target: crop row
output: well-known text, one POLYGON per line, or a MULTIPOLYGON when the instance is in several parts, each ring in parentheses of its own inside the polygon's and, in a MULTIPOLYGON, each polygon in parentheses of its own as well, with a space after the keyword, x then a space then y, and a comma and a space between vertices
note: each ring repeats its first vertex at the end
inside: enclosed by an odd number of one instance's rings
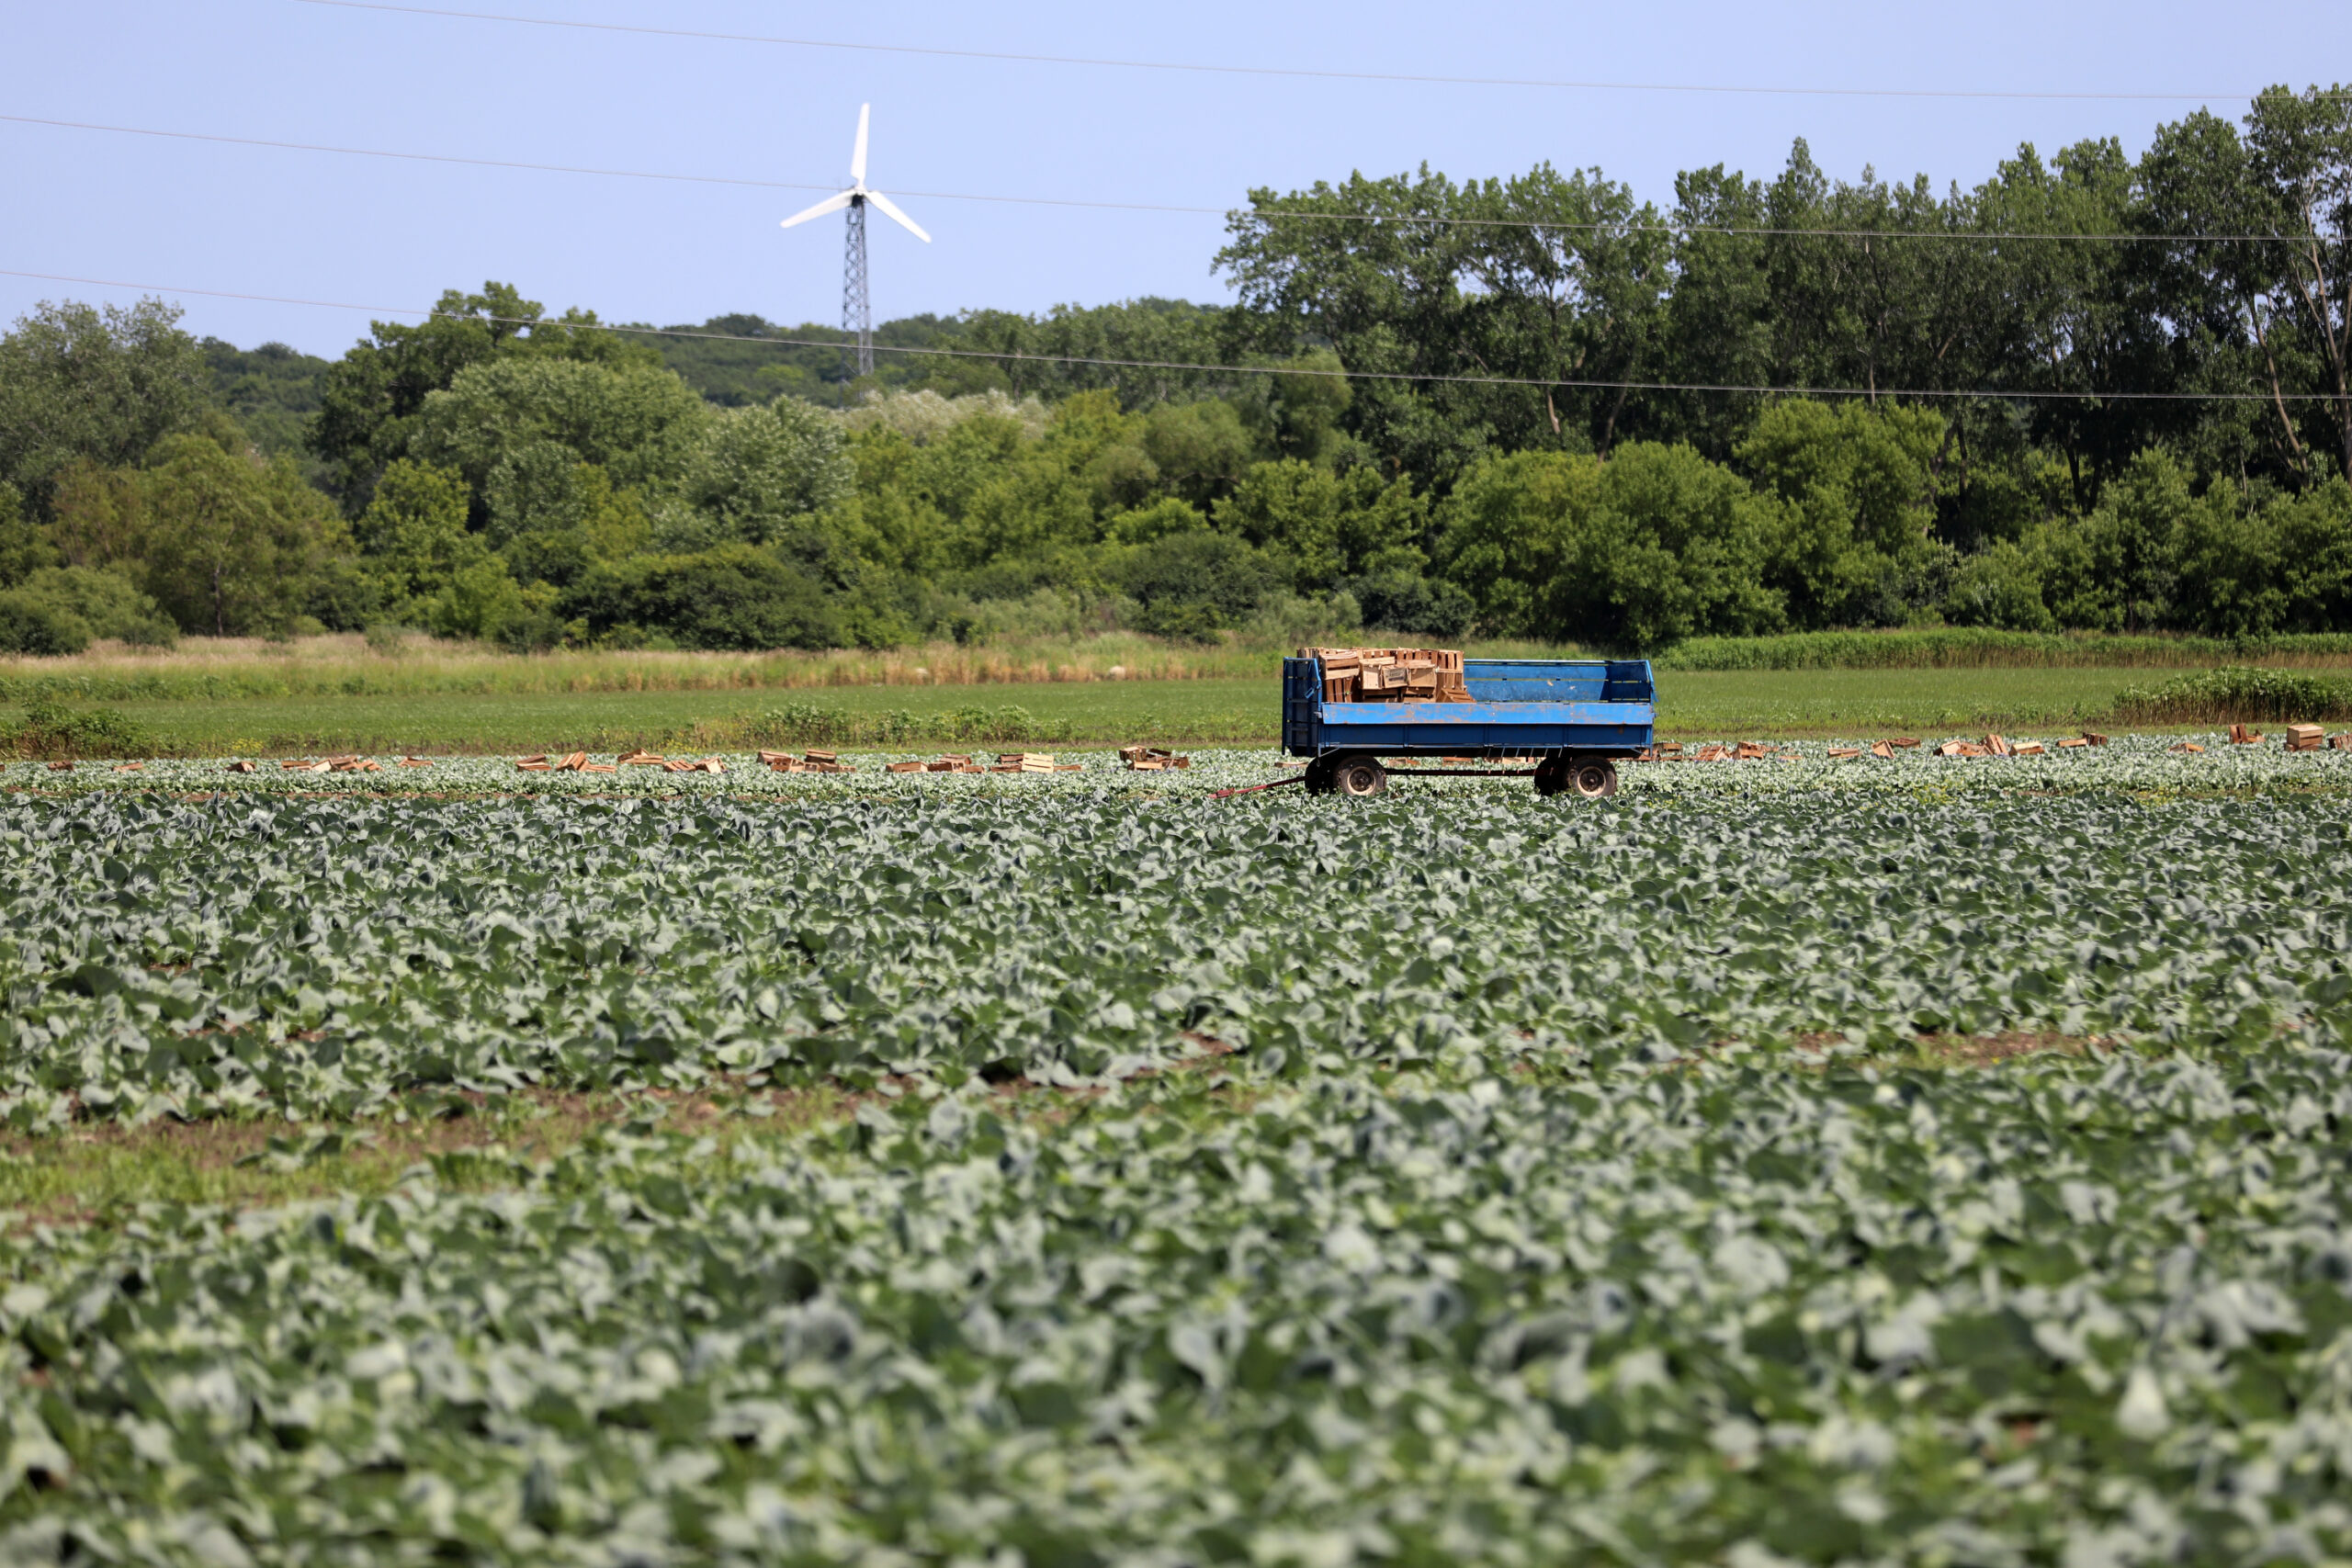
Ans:
MULTIPOLYGON (((1048 811, 1013 793, 817 792, 793 799, 413 799, 0 795, 0 1104, 11 1124, 247 1111, 350 1116, 416 1089, 616 1089, 872 1079, 889 1073, 1066 1082, 1120 1076, 1215 1039, 1251 1053, 1261 1071, 1423 1060, 1456 1045, 1551 1061, 1838 1033, 1873 1048, 1898 1048, 1919 1033, 2032 1030, 2162 1042, 2340 1040, 2352 983, 2352 891, 2339 873, 2346 824, 2334 795, 2145 800, 2110 792, 1918 799, 1837 793, 1653 791, 1603 804, 1538 801, 1521 786, 1358 801, 1061 787, 1048 811)), ((1713 769, 1713 776, 1772 778, 1772 763, 1713 769)))
POLYGON ((396 1196, 245 1214, 158 1210, 122 1230, 51 1230, 0 1239, 1 1558, 15 1563, 1059 1563, 2266 1562, 2341 1561, 2352 1548, 2352 1252, 2343 1233, 2352 1058, 2272 1044, 2229 1056, 2044 1062, 1998 1074, 1785 1069, 1747 1057, 1532 1079, 1467 1049, 1393 1076, 1355 1069, 1287 1084, 1162 1077, 1025 1125, 973 1092, 868 1106, 845 1128, 720 1169, 682 1138, 615 1136, 490 1197, 443 1193, 428 1176, 396 1196))
MULTIPOLYGON (((152 791, 245 795, 491 795, 777 798, 881 796, 906 800, 1056 792, 1196 795, 1283 778, 1288 772, 1278 753, 1265 750, 1194 750, 1191 768, 1183 773, 1132 773, 1110 752, 1057 752, 1076 772, 1030 776, 886 773, 888 762, 919 760, 917 754, 871 753, 853 756, 848 774, 776 773, 746 753, 723 756, 723 773, 670 773, 657 768, 623 768, 612 774, 524 771, 508 758, 447 757, 415 769, 392 766, 375 772, 295 772, 266 761, 252 773, 234 772, 229 760, 153 759, 133 764, 86 761, 65 772, 39 761, 0 762, 0 788, 55 795, 152 791)), ((1623 766, 1623 790, 1637 795, 1768 795, 1829 791, 1882 795, 2098 791, 2179 792, 2352 789, 2352 750, 2286 753, 2276 744, 2232 746, 2223 733, 2185 738, 2205 750, 2185 753, 2181 736, 2120 737, 2109 746, 2011 758, 1940 758, 1925 747, 1887 759, 1830 756, 1849 742, 1774 741, 1770 758, 1752 761, 1629 763, 1623 766)), ((1419 793, 1527 792, 1524 779, 1411 777, 1411 767, 1399 765, 1396 788, 1419 793)))

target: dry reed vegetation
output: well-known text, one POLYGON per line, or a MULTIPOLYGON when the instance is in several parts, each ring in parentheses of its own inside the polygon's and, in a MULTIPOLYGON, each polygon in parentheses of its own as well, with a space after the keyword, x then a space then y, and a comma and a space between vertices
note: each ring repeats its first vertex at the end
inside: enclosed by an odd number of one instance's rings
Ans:
MULTIPOLYGON (((761 692, 857 687, 927 687, 1270 679, 1291 649, 1255 636, 1200 644, 1115 632, 1087 637, 1001 638, 974 646, 943 641, 899 649, 746 652, 571 649, 520 656, 483 644, 343 633, 274 643, 256 638, 186 638, 168 650, 101 641, 75 657, 0 657, 0 703, 155 701, 368 696, 555 696, 659 692, 761 692)), ((2043 635, 1949 628, 1693 639, 1654 655, 1661 671, 1734 673, 1809 670, 1915 671, 1947 669, 2208 669, 2220 664, 2323 669, 2352 666, 2352 636, 2288 637, 2246 640, 2143 636, 2043 635)), ((1464 645, 1469 658, 1565 658, 1595 656, 1578 646, 1487 640, 1464 645)))
POLYGON ((940 686, 1237 678, 1270 674, 1279 656, 1242 645, 1188 646, 1136 635, 969 646, 938 642, 903 649, 747 652, 571 650, 517 656, 484 645, 412 637, 381 651, 357 635, 331 635, 276 643, 252 638, 187 638, 171 650, 140 649, 105 641, 73 658, 0 658, 0 694, 18 701, 45 695, 121 701, 185 698, 466 694, 554 695, 657 691, 760 691, 856 686, 940 686))

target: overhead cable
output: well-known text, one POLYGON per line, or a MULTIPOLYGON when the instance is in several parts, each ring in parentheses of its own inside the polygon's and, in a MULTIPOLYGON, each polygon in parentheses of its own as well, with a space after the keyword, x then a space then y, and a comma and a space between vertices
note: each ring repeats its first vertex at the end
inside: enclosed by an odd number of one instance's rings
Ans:
POLYGON ((728 32, 493 13, 387 3, 383 0, 299 0, 304 4, 356 10, 688 39, 994 62, 1278 78, 1467 86, 1686 94, 1918 99, 2068 101, 2251 101, 2256 93, 2040 91, 1980 89, 1868 88, 1470 76, 1172 62, 971 50, 728 32))
MULTIPOLYGON (((2283 391, 2256 393, 1807 387, 1722 383, 1672 383, 1570 378, 1501 377, 1319 367, 1295 365, 1252 366, 1102 357, 1057 354, 906 346, 875 343, 875 352, 975 360, 1231 375, 1307 377, 1337 380, 1609 390, 1744 394, 1760 396, 2013 400, 2245 402, 2352 402, 2352 394, 2283 391)), ((731 334, 700 330, 420 310, 0 268, 0 276, 364 312, 546 329, 594 330, 641 336, 838 350, 843 340, 731 334)))
MULTIPOLYGON (((1718 234, 1730 236, 1945 240, 1968 242, 2070 241, 2098 243, 2301 243, 2309 236, 2244 233, 2145 233, 1787 227, 1675 222, 1636 223, 1386 214, 1273 208, 1227 208, 916 190, 899 192, 910 197, 984 203, 1241 218, 1332 221, 1401 228, 1448 227, 1546 230, 1597 233, 1718 234)), ((287 151, 530 172, 797 191, 832 191, 838 186, 732 176, 540 163, 285 141, 0 113, 0 122, 287 151)))

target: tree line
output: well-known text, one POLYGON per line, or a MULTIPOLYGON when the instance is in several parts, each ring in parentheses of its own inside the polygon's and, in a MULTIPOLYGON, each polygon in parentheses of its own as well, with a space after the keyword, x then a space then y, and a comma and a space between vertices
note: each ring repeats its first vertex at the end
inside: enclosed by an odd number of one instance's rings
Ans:
POLYGON ((1277 637, 1377 628, 1454 637, 1486 633, 1650 649, 1690 635, 1930 624, 2245 634, 2352 628, 2352 96, 2322 88, 2265 93, 2237 122, 2200 111, 2161 127, 2136 160, 2110 138, 2013 157, 1974 188, 1827 176, 1800 142, 1776 177, 1690 170, 1663 208, 1591 168, 1459 183, 1431 172, 1250 193, 1214 261, 1237 295, 1230 308, 1155 299, 1029 316, 985 310, 886 323, 879 373, 854 380, 830 331, 726 315, 692 329, 615 328, 583 309, 553 313, 506 284, 448 293, 421 323, 381 322, 336 361, 190 339, 168 307, 42 306, 0 340, 0 646, 44 652, 88 641, 404 625, 515 646, 810 647, 1121 627, 1204 638, 1240 626, 1277 637))

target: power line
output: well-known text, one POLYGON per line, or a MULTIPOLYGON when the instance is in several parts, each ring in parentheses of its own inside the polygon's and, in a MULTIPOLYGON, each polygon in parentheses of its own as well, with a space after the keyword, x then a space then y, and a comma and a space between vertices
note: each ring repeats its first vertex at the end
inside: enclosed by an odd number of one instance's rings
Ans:
MULTIPOLYGON (((1561 378, 1496 377, 1284 366, 1239 366, 1035 353, 876 344, 875 352, 990 361, 1236 375, 1310 377, 1329 379, 1577 389, 1742 394, 1761 396, 2011 400, 2267 402, 2279 401, 2352 402, 2352 395, 2314 392, 2244 393, 1804 387, 1717 383, 1671 383, 1561 378)), ((839 350, 842 341, 720 333, 694 329, 499 316, 340 302, 0 268, 0 276, 346 310, 517 326, 534 329, 566 327, 654 337, 839 350)))
POLYGON ((967 50, 723 32, 491 13, 384 3, 380 0, 299 0, 304 4, 367 11, 689 39, 984 61, 1279 78, 1493 87, 1754 96, 2055 101, 2250 101, 2258 94, 2236 93, 2031 91, 1958 89, 1855 88, 1467 76, 1187 62, 967 50))
MULTIPOLYGON (((2073 241, 2100 243, 2291 243, 2306 236, 2248 233, 2162 234, 1945 230, 1837 229, 1668 222, 1622 223, 1406 215, 1272 208, 1228 208, 1027 197, 905 189, 898 193, 910 197, 1008 205, 1358 223, 1375 226, 1524 229, 1600 233, 1719 234, 1728 236, 1943 240, 1990 243, 2011 241, 2073 241)), ((530 172, 797 191, 833 191, 838 186, 744 177, 492 159, 472 156, 323 144, 0 113, 0 122, 266 149, 530 172)))

